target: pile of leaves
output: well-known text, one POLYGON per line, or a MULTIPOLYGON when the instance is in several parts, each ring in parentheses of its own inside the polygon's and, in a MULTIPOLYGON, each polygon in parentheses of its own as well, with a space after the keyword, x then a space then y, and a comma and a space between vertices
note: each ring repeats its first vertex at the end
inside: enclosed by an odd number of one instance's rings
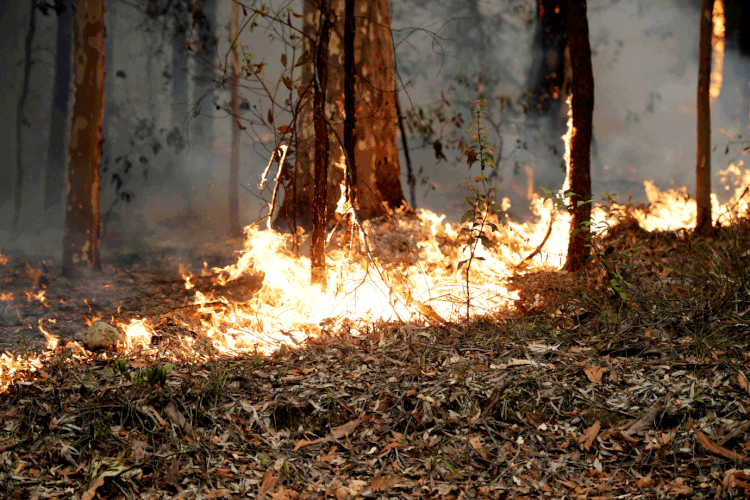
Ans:
POLYGON ((684 232, 653 234, 625 224, 604 235, 586 273, 578 276, 549 272, 521 276, 514 281, 521 297, 518 314, 512 319, 433 327, 396 323, 371 324, 358 337, 331 331, 298 347, 285 346, 272 355, 222 356, 198 334, 171 320, 165 309, 177 310, 186 292, 161 285, 162 309, 156 310, 154 345, 123 357, 109 352, 90 353, 71 342, 45 354, 40 368, 20 374, 0 403, 0 496, 7 498, 271 498, 275 499, 354 498, 738 498, 750 495, 750 399, 746 272, 747 229, 741 222, 706 241, 684 232), (185 338, 193 339, 193 349, 185 350, 185 338))

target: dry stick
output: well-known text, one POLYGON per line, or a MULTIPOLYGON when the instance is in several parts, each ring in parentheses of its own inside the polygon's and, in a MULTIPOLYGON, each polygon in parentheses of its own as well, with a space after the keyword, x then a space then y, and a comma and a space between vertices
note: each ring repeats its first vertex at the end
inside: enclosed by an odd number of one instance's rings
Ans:
MULTIPOLYGON (((284 164, 288 149, 288 145, 282 145, 278 148, 283 148, 283 152, 275 178, 275 187, 273 192, 272 199, 269 206, 269 216, 267 220, 267 229, 270 230, 272 229, 272 215, 275 208, 277 197, 281 183, 280 184, 281 173, 284 167, 284 164)), ((275 150, 271 157, 273 158, 277 152, 275 150)))
MULTIPOLYGON (((362 221, 356 207, 352 204, 351 209, 362 240, 364 244, 366 254, 368 258, 368 262, 372 262, 380 278, 386 285, 391 293, 408 308, 413 304, 420 313, 429 320, 434 323, 441 326, 447 323, 441 316, 428 305, 423 304, 409 293, 407 297, 402 297, 394 288, 383 271, 377 265, 371 252, 366 234, 363 229, 362 221)), ((351 165, 350 160, 343 142, 337 131, 326 115, 323 115, 330 129, 334 134, 344 153, 347 167, 351 165)), ((389 304, 398 318, 401 320, 400 316, 394 305, 389 300, 389 304)), ((348 174, 345 178, 349 180, 348 174)), ((364 284, 364 277, 362 282, 364 284)))
POLYGON ((554 222, 554 218, 551 211, 550 216, 550 222, 546 233, 542 241, 533 252, 526 257, 520 262, 515 266, 518 267, 525 262, 531 259, 541 252, 542 249, 548 240, 551 234, 554 222))

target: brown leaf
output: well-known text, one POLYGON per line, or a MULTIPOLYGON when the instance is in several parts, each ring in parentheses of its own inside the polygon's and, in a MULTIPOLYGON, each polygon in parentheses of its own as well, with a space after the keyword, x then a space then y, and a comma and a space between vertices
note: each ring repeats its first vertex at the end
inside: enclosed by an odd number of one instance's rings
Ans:
POLYGON ((260 500, 268 491, 274 487, 278 479, 278 476, 275 476, 269 469, 266 473, 259 487, 258 492, 258 499, 260 500))
POLYGON ((481 441, 476 437, 470 437, 469 442, 474 450, 485 460, 488 460, 488 456, 486 452, 483 448, 481 441))
POLYGON ((596 383, 600 382, 604 373, 606 369, 602 367, 592 366, 594 367, 588 367, 584 369, 584 371, 591 383, 596 383))
POLYGON ((282 81, 287 88, 288 90, 292 90, 293 86, 293 85, 292 81, 288 78, 284 76, 282 76, 282 81))
POLYGON ((745 455, 741 456, 737 453, 717 444, 712 441, 703 433, 696 428, 691 420, 687 423, 687 428, 693 431, 696 437, 696 440, 705 448, 710 452, 721 455, 732 460, 736 460, 750 463, 750 459, 745 455))
POLYGON ((282 134, 288 133, 292 131, 292 128, 286 125, 285 125, 278 127, 278 129, 282 134))
POLYGON ((336 439, 340 439, 353 432, 361 423, 361 419, 355 419, 340 426, 333 428, 331 434, 336 439))
POLYGON ((601 424, 599 420, 596 420, 594 424, 585 430, 578 440, 584 450, 588 451, 593 443, 598 434, 601 427, 601 424))
POLYGON ((93 482, 87 491, 82 494, 82 500, 93 500, 96 494, 96 490, 104 483, 106 477, 100 476, 93 482))
POLYGON ((749 393, 750 393, 750 383, 748 383, 748 380, 744 372, 740 371, 738 374, 738 382, 742 389, 743 389, 749 393))
POLYGON ((379 476, 374 477, 370 485, 373 491, 379 492, 380 491, 386 491, 390 489, 395 486, 398 482, 399 478, 396 475, 387 477, 379 476))

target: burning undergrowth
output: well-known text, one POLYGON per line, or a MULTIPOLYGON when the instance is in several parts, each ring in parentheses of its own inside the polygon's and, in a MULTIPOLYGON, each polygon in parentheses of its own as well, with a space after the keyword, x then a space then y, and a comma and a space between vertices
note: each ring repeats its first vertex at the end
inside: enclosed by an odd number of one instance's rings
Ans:
POLYGON ((4 291, 3 306, 19 317, 38 315, 23 328, 44 330, 57 346, 38 355, 3 355, 1 381, 13 393, 0 399, 0 413, 5 423, 0 440, 0 472, 5 495, 62 495, 67 488, 90 497, 141 494, 148 498, 266 495, 284 498, 460 495, 489 497, 604 495, 693 495, 741 490, 750 474, 737 469, 744 459, 749 406, 746 350, 750 305, 750 232, 743 175, 736 175, 737 191, 728 204, 715 206, 720 229, 708 240, 680 227, 693 202, 681 192, 653 192, 650 206, 606 204, 596 209, 591 261, 583 273, 575 275, 559 272, 568 231, 565 212, 553 210, 553 201, 536 200, 537 224, 504 221, 471 276, 472 321, 466 321, 464 275, 457 262, 466 257, 459 227, 429 212, 401 213, 365 225, 369 247, 348 226, 337 229, 328 245, 328 290, 310 288, 308 259, 296 255, 289 236, 248 227, 244 247, 229 264, 186 275, 109 267, 105 276, 84 283, 63 281, 54 270, 10 260, 0 268, 5 283, 19 283, 31 293, 4 291), (86 350, 75 338, 73 326, 98 320, 120 327, 127 339, 118 352, 86 350), (98 289, 96 301, 84 298, 98 289))

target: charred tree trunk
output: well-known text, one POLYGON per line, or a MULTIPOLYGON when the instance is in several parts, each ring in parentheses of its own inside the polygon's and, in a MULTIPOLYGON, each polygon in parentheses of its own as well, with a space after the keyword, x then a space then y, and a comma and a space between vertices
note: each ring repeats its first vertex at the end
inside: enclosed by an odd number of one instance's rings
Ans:
POLYGON ((229 213, 229 231, 232 236, 240 235, 242 231, 239 214, 239 196, 238 192, 239 182, 240 119, 239 94, 240 62, 239 21, 239 2, 233 1, 232 6, 230 38, 232 58, 231 91, 232 121, 232 137, 228 191, 229 213))
POLYGON ((327 190, 329 150, 329 140, 325 104, 328 70, 328 48, 330 37, 330 0, 321 0, 320 7, 319 30, 314 61, 315 65, 313 100, 315 139, 314 192, 312 211, 311 264, 311 284, 319 285, 323 291, 326 287, 325 242, 327 220, 327 190))
POLYGON ((356 71, 354 55, 355 45, 355 0, 345 0, 344 41, 344 140, 348 162, 347 167, 349 176, 347 183, 349 198, 352 206, 356 206, 356 190, 357 176, 355 156, 356 132, 355 101, 356 101, 355 90, 356 71))
POLYGON ((197 24, 198 44, 194 57, 196 66, 195 97, 199 100, 197 113, 193 120, 193 134, 211 150, 215 141, 213 121, 211 117, 211 111, 213 107, 213 92, 215 76, 215 72, 217 65, 217 12, 218 0, 205 0, 200 8, 197 24))
POLYGON ((696 204, 697 208, 696 221, 696 231, 700 234, 707 234, 712 232, 711 200, 711 156, 710 99, 709 93, 712 51, 712 16, 714 0, 703 0, 701 10, 700 33, 700 43, 697 98, 697 155, 696 178, 696 204))
POLYGON ((68 108, 70 92, 74 0, 59 0, 55 5, 57 12, 57 25, 55 71, 55 79, 50 117, 50 133, 48 149, 48 157, 45 175, 45 185, 44 208, 48 210, 57 207, 62 201, 65 184, 65 174, 68 138, 66 134, 68 121, 68 108))
POLYGON ((73 276, 82 271, 100 270, 99 247, 100 226, 99 193, 99 166, 101 158, 101 146, 104 105, 104 53, 104 11, 103 0, 77 0, 74 25, 74 53, 75 89, 69 149, 68 172, 68 186, 63 243, 62 266, 64 275, 73 276))
POLYGON ((589 252, 588 242, 590 234, 591 204, 591 192, 590 157, 594 100, 594 82, 591 58, 591 52, 586 10, 586 0, 569 0, 567 24, 568 28, 568 41, 572 70, 572 115, 573 125, 570 140, 570 156, 568 170, 569 189, 574 193, 570 198, 571 208, 571 229, 566 262, 563 269, 570 271, 577 271, 585 265, 589 252))
MULTIPOLYGON (((396 92, 390 24, 390 6, 388 0, 355 2, 355 36, 354 62, 356 70, 355 96, 356 122, 355 134, 357 143, 354 160, 357 167, 355 192, 360 215, 365 218, 382 216, 405 203, 400 177, 397 143, 396 92)), ((309 228, 313 194, 314 137, 313 106, 309 102, 302 105, 296 123, 297 148, 293 188, 286 191, 276 225, 286 227, 286 221, 296 220, 299 224, 309 228)), ((332 36, 328 51, 329 71, 326 98, 328 114, 340 137, 343 133, 343 112, 334 104, 344 100, 344 52, 342 44, 345 18, 344 0, 333 0, 330 5, 336 20, 330 28, 337 36, 332 36)), ((333 131, 329 130, 330 152, 329 156, 327 210, 329 220, 334 216, 344 172, 335 165, 342 160, 342 147, 333 131)), ((320 0, 303 0, 303 29, 307 40, 305 48, 312 55, 317 48, 310 41, 316 40, 319 29, 319 12, 320 0)), ((314 72, 312 60, 303 67, 302 84, 311 87, 314 72)))
POLYGON ((31 49, 36 27, 36 18, 37 0, 31 0, 30 5, 30 16, 29 25, 25 40, 25 51, 24 76, 16 112, 15 136, 16 142, 16 172, 14 196, 14 212, 13 229, 17 228, 22 208, 23 192, 23 178, 24 174, 23 157, 23 127, 25 124, 25 107, 29 92, 31 68, 33 64, 31 49))

